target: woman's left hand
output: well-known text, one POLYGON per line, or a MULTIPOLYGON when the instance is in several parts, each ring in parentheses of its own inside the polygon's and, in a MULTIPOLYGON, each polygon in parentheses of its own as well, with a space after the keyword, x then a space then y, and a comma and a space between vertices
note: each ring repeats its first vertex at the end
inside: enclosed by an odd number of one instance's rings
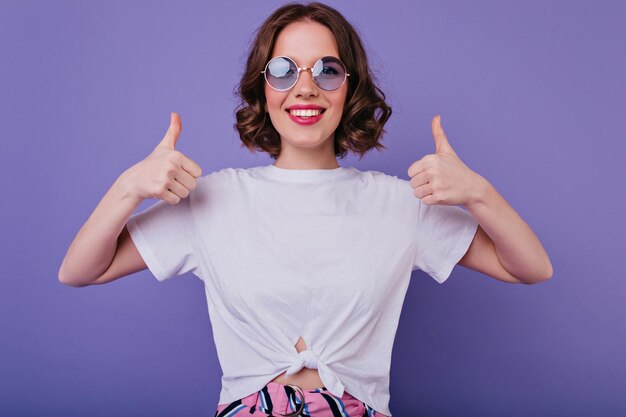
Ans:
POLYGON ((436 153, 427 155, 412 164, 408 169, 408 173, 415 196, 428 205, 468 205, 480 200, 485 186, 486 180, 466 166, 459 158, 450 145, 441 125, 441 118, 437 114, 432 121, 432 131, 436 147, 436 153))

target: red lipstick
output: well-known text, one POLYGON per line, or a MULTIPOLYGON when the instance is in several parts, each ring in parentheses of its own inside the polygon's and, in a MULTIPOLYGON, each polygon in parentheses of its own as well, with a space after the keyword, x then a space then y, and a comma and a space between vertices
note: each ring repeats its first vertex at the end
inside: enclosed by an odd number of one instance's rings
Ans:
POLYGON ((323 116, 325 109, 321 106, 309 104, 297 104, 291 106, 286 109, 291 120, 298 124, 303 125, 311 125, 319 121, 323 116), (321 112, 316 115, 304 116, 306 115, 302 114, 306 112, 296 112, 296 114, 291 114, 294 110, 298 111, 311 110, 317 110, 321 112))

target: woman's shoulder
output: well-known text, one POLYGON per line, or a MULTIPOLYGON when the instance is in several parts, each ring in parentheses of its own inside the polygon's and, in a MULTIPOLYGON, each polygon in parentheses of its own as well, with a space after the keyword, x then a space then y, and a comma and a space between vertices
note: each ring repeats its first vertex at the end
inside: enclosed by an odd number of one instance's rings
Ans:
POLYGON ((196 188, 190 192, 190 197, 191 205, 197 208, 205 209, 208 204, 213 208, 222 207, 228 207, 230 203, 239 199, 244 195, 247 188, 244 184, 249 175, 244 168, 237 168, 227 167, 216 169, 195 179, 196 180, 196 188))
POLYGON ((206 185, 223 183, 224 182, 230 182, 240 180, 244 177, 248 177, 253 174, 254 168, 249 168, 226 167, 224 168, 216 169, 209 173, 197 178, 198 183, 206 184, 206 185))
POLYGON ((411 211, 419 208, 420 200, 415 196, 414 191, 409 180, 403 178, 398 175, 388 173, 376 170, 370 170, 366 171, 361 171, 363 178, 367 178, 368 188, 372 192, 379 198, 384 198, 388 205, 402 206, 411 211))
POLYGON ((247 168, 233 167, 226 167, 216 169, 200 177, 196 178, 196 190, 193 191, 199 194, 210 194, 233 195, 249 191, 251 182, 258 177, 258 167, 247 168))
POLYGON ((360 177, 371 181, 385 185, 395 185, 400 187, 404 187, 409 186, 409 181, 392 174, 376 170, 364 170, 362 171, 355 168, 351 168, 357 171, 360 177))

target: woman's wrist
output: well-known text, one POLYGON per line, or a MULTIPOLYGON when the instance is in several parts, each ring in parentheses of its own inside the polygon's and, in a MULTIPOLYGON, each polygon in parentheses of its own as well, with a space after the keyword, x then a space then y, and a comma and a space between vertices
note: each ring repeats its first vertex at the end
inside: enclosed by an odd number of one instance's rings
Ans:
POLYGON ((475 210, 479 206, 487 204, 493 194, 494 188, 489 181, 480 175, 474 172, 475 178, 473 184, 470 188, 470 193, 469 198, 465 206, 469 211, 475 210))
POLYGON ((136 189, 133 185, 132 176, 132 167, 122 173, 116 180, 113 186, 116 188, 119 198, 125 201, 129 201, 137 206, 143 201, 143 198, 137 193, 136 189))

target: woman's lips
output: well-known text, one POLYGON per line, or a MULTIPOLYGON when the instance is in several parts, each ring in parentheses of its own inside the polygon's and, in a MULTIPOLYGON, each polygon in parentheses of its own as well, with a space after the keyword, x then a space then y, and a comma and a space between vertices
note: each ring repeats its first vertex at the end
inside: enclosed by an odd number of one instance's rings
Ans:
POLYGON ((315 116, 305 117, 296 116, 287 111, 288 114, 292 121, 293 121, 298 124, 303 125, 311 125, 318 122, 323 117, 324 111, 322 111, 319 115, 315 116))

